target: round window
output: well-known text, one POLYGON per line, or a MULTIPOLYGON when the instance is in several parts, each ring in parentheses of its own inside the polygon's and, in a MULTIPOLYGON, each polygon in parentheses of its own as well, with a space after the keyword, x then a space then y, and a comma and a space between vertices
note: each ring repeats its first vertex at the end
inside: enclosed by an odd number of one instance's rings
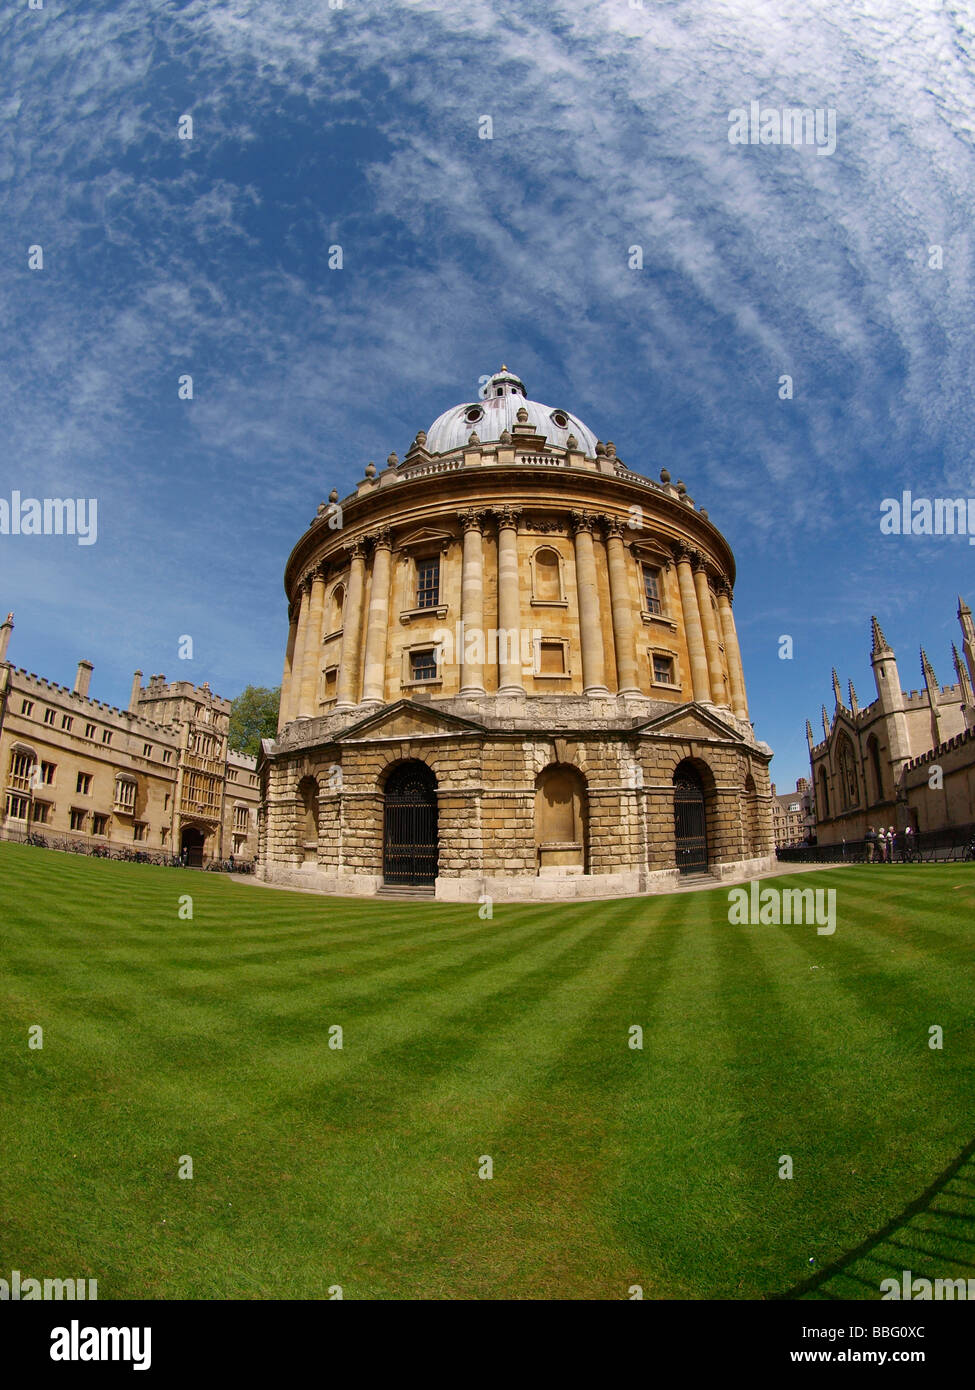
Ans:
POLYGON ((568 418, 564 412, 557 411, 552 414, 553 422, 560 428, 566 428, 569 423, 568 418))
POLYGON ((473 407, 467 411, 466 416, 467 421, 473 423, 481 419, 483 412, 480 407, 473 407))

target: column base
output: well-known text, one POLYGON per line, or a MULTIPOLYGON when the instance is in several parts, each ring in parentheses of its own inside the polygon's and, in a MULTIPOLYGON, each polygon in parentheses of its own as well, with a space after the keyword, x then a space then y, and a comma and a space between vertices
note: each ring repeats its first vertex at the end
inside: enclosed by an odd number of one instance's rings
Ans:
POLYGON ((498 697, 525 697, 527 693, 523 686, 517 686, 509 685, 499 687, 495 693, 498 697))
POLYGON ((487 692, 483 686, 463 686, 458 693, 459 698, 468 698, 481 697, 485 696, 487 692))
POLYGON ((585 687, 582 694, 587 697, 600 698, 609 697, 610 693, 607 687, 603 685, 585 687))

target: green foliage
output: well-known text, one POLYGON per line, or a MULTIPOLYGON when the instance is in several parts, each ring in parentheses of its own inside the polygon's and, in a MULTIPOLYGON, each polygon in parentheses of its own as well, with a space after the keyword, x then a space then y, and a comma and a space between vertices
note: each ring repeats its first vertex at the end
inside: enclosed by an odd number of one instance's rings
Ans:
POLYGON ((229 745, 232 750, 256 757, 259 753, 261 739, 275 737, 277 728, 281 688, 270 689, 248 685, 232 702, 229 731, 229 745))

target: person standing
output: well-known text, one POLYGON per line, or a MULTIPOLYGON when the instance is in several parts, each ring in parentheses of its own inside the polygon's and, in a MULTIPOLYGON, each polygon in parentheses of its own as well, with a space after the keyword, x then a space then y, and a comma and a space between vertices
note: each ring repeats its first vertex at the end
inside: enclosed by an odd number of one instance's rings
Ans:
POLYGON ((865 836, 866 858, 866 862, 871 863, 875 862, 877 847, 877 833, 874 827, 870 825, 867 830, 865 836))

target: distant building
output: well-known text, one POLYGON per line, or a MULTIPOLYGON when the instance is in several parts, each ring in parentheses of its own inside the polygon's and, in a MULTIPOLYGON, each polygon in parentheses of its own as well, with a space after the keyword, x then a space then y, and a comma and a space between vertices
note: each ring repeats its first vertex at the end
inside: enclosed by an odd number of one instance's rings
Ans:
POLYGON ((811 724, 806 721, 819 844, 861 839, 869 826, 894 826, 896 830, 935 831, 975 824, 975 628, 970 607, 959 597, 958 615, 963 648, 952 647, 956 683, 942 687, 923 648, 919 654, 924 689, 903 691, 894 653, 873 616, 871 660, 878 698, 862 709, 850 681, 847 702, 843 700, 838 674, 833 670, 835 705, 832 719, 822 706, 823 740, 815 744, 811 724))
POLYGON ((776 848, 800 846, 808 840, 810 828, 808 822, 810 808, 808 795, 812 786, 807 778, 798 778, 795 792, 787 794, 777 794, 775 784, 771 784, 771 799, 774 841, 776 848))
POLYGON ((152 676, 144 689, 140 670, 134 676, 129 708, 123 711, 88 697, 92 663, 80 661, 73 690, 14 667, 5 659, 14 619, 11 613, 0 627, 0 773, 4 777, 0 837, 19 837, 30 831, 65 840, 185 854, 191 865, 210 858, 254 859, 257 845, 256 813, 259 797, 255 760, 227 749, 230 702, 186 681, 167 683, 162 675, 152 676))

